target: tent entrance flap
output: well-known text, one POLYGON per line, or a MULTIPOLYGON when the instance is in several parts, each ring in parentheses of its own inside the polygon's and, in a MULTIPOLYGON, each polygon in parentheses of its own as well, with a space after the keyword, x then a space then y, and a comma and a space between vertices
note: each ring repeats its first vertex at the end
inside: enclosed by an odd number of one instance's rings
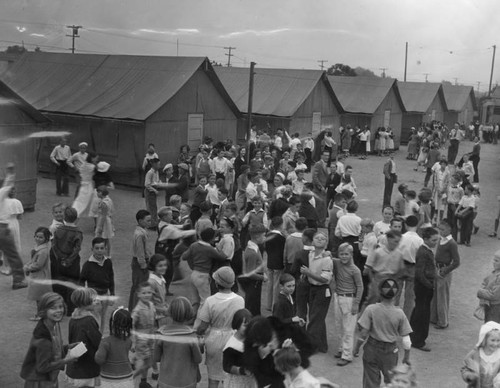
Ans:
POLYGON ((196 152, 198 146, 203 138, 203 124, 204 114, 188 114, 188 144, 192 152, 196 152))

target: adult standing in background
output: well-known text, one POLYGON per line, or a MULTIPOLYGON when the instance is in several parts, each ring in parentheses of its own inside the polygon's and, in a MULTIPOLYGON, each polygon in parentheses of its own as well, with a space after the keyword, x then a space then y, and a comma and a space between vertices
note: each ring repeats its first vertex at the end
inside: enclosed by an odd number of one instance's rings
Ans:
POLYGON ((384 192, 383 197, 383 207, 390 206, 391 204, 391 199, 394 183, 397 183, 396 166, 393 155, 392 154, 384 165, 383 169, 383 173, 385 178, 384 192))
POLYGON ((434 280, 436 276, 436 268, 433 250, 438 243, 440 238, 437 230, 431 227, 423 229, 422 236, 424 241, 423 245, 418 249, 416 254, 415 277, 414 289, 415 293, 415 307, 411 315, 410 324, 413 330, 410 336, 413 347, 426 352, 432 350, 425 344, 429 333, 429 328, 431 308, 431 303, 434 292, 434 280))
POLYGON ((329 175, 328 162, 330 158, 330 151, 324 151, 321 155, 321 160, 315 163, 312 169, 312 181, 314 188, 314 193, 320 197, 322 201, 318 201, 317 206, 317 212, 320 226, 323 228, 326 217, 326 192, 327 182, 329 175))
POLYGON ((455 164, 455 160, 457 156, 459 148, 460 141, 462 141, 465 135, 463 130, 460 127, 459 123, 455 123, 453 128, 451 129, 449 138, 450 142, 448 149, 448 164, 455 164))
POLYGON ((470 156, 470 160, 472 161, 474 169, 474 174, 473 183, 479 183, 479 172, 478 167, 480 159, 480 151, 481 149, 479 137, 475 137, 474 140, 474 145, 470 156))
POLYGON ((59 144, 53 150, 50 155, 50 159, 56 166, 56 196, 69 196, 69 180, 68 161, 71 157, 71 152, 70 148, 67 144, 67 140, 63 137, 62 137, 59 144))
POLYGON ((15 240, 13 235, 9 229, 9 219, 10 215, 8 209, 8 203, 7 198, 14 185, 14 181, 10 180, 0 190, 0 250, 3 254, 4 260, 7 260, 11 268, 13 279, 12 289, 16 290, 27 287, 27 283, 25 281, 25 277, 23 269, 23 263, 16 246, 15 240))
POLYGON ((150 227, 156 227, 158 223, 157 210, 157 198, 158 192, 157 187, 160 183, 159 174, 158 172, 160 161, 156 158, 150 160, 151 165, 151 169, 146 173, 144 184, 145 187, 144 192, 145 202, 147 211, 151 214, 151 223, 150 227))
POLYGON ((431 304, 431 314, 430 321, 434 323, 436 329, 444 329, 448 327, 448 319, 450 296, 450 289, 452 278, 452 271, 459 267, 460 263, 460 258, 458 250, 458 246, 451 234, 451 228, 446 219, 442 220, 439 226, 439 230, 441 239, 437 247, 435 258, 437 272, 434 283, 434 295, 431 304))
POLYGON ((67 163, 69 166, 77 171, 76 179, 77 185, 75 192, 75 197, 77 197, 80 188, 80 184, 82 179, 81 177, 80 170, 83 165, 87 161, 88 152, 87 154, 88 143, 84 142, 80 142, 78 146, 80 150, 74 154, 68 159, 67 163))

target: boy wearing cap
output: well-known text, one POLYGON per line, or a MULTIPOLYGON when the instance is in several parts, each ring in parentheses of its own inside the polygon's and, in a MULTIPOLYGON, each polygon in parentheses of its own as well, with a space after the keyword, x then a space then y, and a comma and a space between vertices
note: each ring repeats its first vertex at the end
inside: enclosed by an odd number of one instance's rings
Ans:
POLYGON ((363 354, 363 388, 380 388, 382 372, 385 384, 390 383, 390 371, 398 364, 398 349, 397 340, 401 336, 404 354, 402 362, 408 364, 410 355, 411 341, 409 336, 413 331, 403 311, 394 304, 395 298, 399 291, 399 287, 397 281, 393 279, 387 279, 379 284, 379 291, 382 301, 368 306, 363 313, 358 321, 360 332, 354 355, 357 355, 363 342, 367 339, 363 354))

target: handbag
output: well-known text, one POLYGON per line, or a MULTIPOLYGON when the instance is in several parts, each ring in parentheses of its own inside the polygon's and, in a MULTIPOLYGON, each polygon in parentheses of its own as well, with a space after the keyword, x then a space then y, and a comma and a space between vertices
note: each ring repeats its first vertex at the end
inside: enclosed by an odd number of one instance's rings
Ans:
POLYGON ((485 318, 485 309, 484 305, 480 305, 478 306, 477 306, 473 313, 473 316, 479 320, 484 322, 485 318))

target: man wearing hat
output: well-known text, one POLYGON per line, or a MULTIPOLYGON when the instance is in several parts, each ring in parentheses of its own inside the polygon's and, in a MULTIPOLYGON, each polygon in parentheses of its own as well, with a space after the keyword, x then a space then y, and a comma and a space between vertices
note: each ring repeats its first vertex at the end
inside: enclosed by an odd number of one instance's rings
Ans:
POLYGON ((178 166, 179 173, 177 190, 177 194, 181 196, 182 200, 182 202, 186 202, 188 201, 189 193, 189 182, 190 184, 189 168, 188 164, 184 163, 179 163, 178 166))
POLYGON ((380 282, 379 289, 381 299, 380 303, 369 305, 365 310, 358 321, 360 333, 354 353, 355 357, 363 343, 367 338, 363 354, 363 388, 380 388, 382 372, 385 384, 390 383, 390 372, 398 363, 398 350, 397 339, 402 336, 402 344, 404 351, 403 363, 409 364, 409 359, 411 344, 410 335, 412 329, 402 309, 395 306, 395 298, 399 291, 398 281, 390 278, 380 282))
POLYGON ((163 171, 165 174, 165 181, 161 181, 158 188, 165 190, 165 206, 170 206, 170 196, 177 194, 177 186, 178 181, 173 172, 173 163, 168 163, 164 166, 163 171))
POLYGON ((75 169, 78 173, 76 176, 77 186, 75 193, 75 197, 77 196, 80 187, 81 177, 79 172, 82 165, 86 162, 88 154, 87 151, 88 145, 85 141, 78 144, 79 151, 74 154, 68 159, 67 163, 71 168, 75 169))
POLYGON ((56 194, 59 196, 69 196, 69 182, 68 161, 71 157, 71 150, 67 143, 66 139, 62 137, 59 144, 53 150, 50 155, 50 159, 56 166, 56 194))

